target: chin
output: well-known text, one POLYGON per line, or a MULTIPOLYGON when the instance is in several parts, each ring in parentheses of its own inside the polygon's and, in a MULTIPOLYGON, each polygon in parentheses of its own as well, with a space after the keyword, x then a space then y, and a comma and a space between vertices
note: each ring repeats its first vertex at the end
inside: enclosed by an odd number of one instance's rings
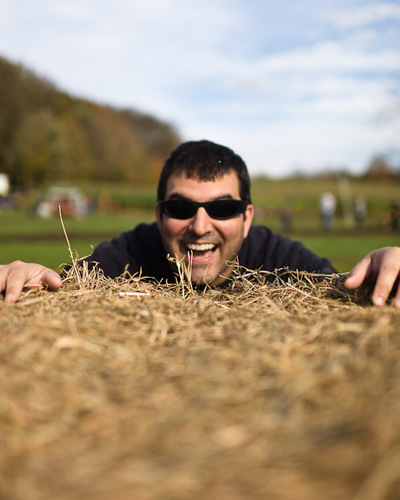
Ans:
POLYGON ((210 275, 206 275, 203 273, 198 273, 192 272, 191 280, 193 284, 200 286, 205 285, 213 286, 214 282, 218 280, 218 277, 210 275))
POLYGON ((201 274, 203 275, 196 276, 196 273, 192 274, 192 280, 191 278, 192 283, 196 285, 197 286, 206 286, 206 285, 211 287, 220 285, 224 282, 226 281, 226 277, 219 275, 207 275, 201 274))

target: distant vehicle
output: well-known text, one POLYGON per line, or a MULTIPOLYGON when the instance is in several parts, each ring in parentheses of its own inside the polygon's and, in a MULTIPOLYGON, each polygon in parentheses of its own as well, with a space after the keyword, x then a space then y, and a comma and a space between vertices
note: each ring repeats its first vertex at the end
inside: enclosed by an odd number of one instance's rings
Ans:
POLYGON ((86 215, 88 211, 88 204, 87 199, 80 188, 69 184, 67 185, 59 185, 50 187, 46 192, 43 199, 38 205, 36 211, 37 215, 43 218, 50 218, 54 216, 58 216, 60 207, 63 216, 68 217, 80 217, 86 215))

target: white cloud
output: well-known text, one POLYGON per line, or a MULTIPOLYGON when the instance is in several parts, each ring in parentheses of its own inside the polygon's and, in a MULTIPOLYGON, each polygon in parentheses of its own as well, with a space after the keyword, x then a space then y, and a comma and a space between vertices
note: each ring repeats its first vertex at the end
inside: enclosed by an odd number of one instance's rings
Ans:
POLYGON ((364 6, 356 9, 348 9, 328 14, 328 17, 337 27, 345 29, 371 24, 375 24, 383 21, 392 20, 400 21, 400 5, 392 3, 383 3, 378 3, 364 6))
MULTIPOLYGON (((336 122, 322 122, 314 117, 306 120, 293 120, 289 122, 276 122, 272 125, 248 129, 239 129, 227 131, 221 130, 213 130, 213 137, 224 143, 231 144, 247 163, 250 171, 253 175, 263 173, 273 177, 281 177, 289 174, 294 170, 301 170, 307 173, 321 170, 327 167, 351 168, 354 172, 361 173, 364 169, 372 154, 365 149, 365 143, 369 143, 376 151, 382 151, 381 146, 390 144, 390 138, 386 133, 382 134, 376 127, 367 128, 361 124, 348 123, 344 121, 336 122)), ((192 136, 199 138, 205 134, 200 130, 192 136)))
POLYGON ((397 84, 400 65, 399 51, 393 33, 399 27, 400 5, 360 0, 338 0, 334 2, 336 11, 327 11, 323 1, 316 11, 314 0, 288 0, 284 2, 248 2, 244 0, 206 0, 196 3, 179 0, 116 0, 112 2, 94 0, 62 2, 50 0, 2 0, 0 7, 0 53, 25 64, 73 94, 124 107, 135 107, 175 123, 185 138, 205 137, 218 140, 244 152, 252 169, 271 168, 283 173, 296 163, 310 167, 327 161, 347 163, 355 168, 374 151, 389 145, 385 124, 372 134, 372 119, 387 103, 387 90, 397 84), (389 31, 381 25, 388 21, 396 23, 389 31))
POLYGON ((263 69, 266 73, 271 72, 288 72, 292 73, 295 71, 310 72, 308 71, 317 72, 351 71, 392 70, 399 66, 399 55, 398 51, 390 48, 376 53, 366 53, 360 50, 355 50, 342 43, 324 41, 309 48, 303 48, 275 56, 265 58, 262 65, 263 69))

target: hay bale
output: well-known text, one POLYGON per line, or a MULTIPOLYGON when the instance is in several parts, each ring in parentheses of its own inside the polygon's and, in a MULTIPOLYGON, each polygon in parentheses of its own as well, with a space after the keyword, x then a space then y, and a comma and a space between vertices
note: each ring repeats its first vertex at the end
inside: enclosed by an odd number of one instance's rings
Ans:
POLYGON ((350 294, 335 277, 315 284, 308 275, 294 275, 285 283, 277 276, 271 285, 262 274, 239 270, 227 289, 198 291, 182 280, 175 285, 150 284, 142 279, 108 280, 99 274, 72 269, 60 292, 27 291, 16 305, 0 304, 0 494, 1 500, 63 500, 232 499, 333 500, 340 499, 371 500, 400 498, 400 312, 389 305, 379 310, 370 305, 368 290, 350 294))

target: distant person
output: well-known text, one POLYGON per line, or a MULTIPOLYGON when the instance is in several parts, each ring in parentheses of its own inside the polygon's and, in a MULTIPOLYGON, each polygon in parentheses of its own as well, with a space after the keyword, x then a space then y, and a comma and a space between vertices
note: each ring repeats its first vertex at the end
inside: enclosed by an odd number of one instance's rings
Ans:
POLYGON ((399 227, 400 217, 400 202, 392 200, 389 206, 388 215, 389 225, 392 231, 398 231, 399 227))
MULTIPOLYGON (((91 266, 95 262, 107 277, 115 278, 127 272, 131 275, 141 272, 142 276, 155 278, 158 282, 174 282, 178 279, 176 262, 171 262, 170 256, 182 261, 191 269, 191 281, 196 286, 223 286, 232 274, 237 258, 240 265, 251 270, 273 271, 284 268, 326 274, 336 272, 329 260, 319 257, 300 243, 274 233, 268 227, 252 225, 254 209, 251 200, 249 175, 244 161, 230 149, 208 141, 195 141, 182 144, 174 151, 166 162, 161 173, 157 190, 156 223, 140 225, 107 242, 100 243, 86 260, 91 266)), ((356 288, 366 281, 374 283, 373 303, 383 306, 394 286, 400 270, 400 247, 391 247, 372 251, 355 266, 344 285, 351 289, 356 288)), ((16 302, 23 288, 30 288, 44 285, 57 290, 61 285, 61 278, 56 272, 41 265, 17 261, 0 267, 0 292, 4 293, 6 302, 16 302)), ((397 290, 395 304, 400 310, 400 290, 397 290)))
POLYGON ((281 223, 282 231, 284 232, 288 232, 292 230, 293 224, 293 210, 289 202, 288 202, 283 205, 283 206, 281 210, 281 223))
POLYGON ((324 230, 330 230, 333 225, 334 216, 336 208, 336 199, 334 195, 330 192, 324 192, 321 196, 319 206, 320 206, 320 210, 322 221, 322 226, 324 230))
POLYGON ((357 230, 361 230, 364 226, 364 224, 367 214, 367 206, 365 200, 361 197, 357 197, 354 204, 354 213, 355 225, 357 230))

